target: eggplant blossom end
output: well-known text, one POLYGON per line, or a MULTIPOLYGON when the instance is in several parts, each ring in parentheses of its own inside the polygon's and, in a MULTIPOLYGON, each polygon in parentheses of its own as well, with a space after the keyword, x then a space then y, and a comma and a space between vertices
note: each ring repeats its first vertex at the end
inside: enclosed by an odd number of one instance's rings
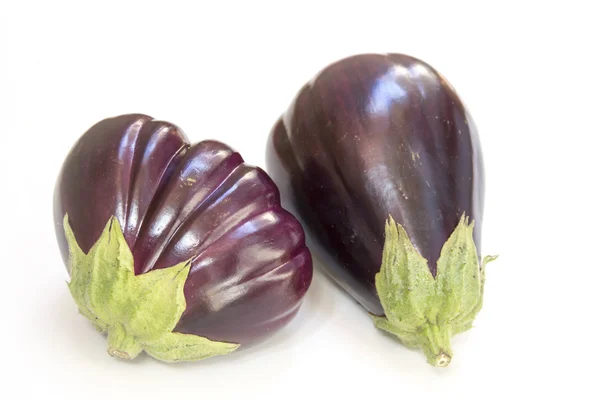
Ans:
POLYGON ((87 254, 82 251, 69 224, 68 215, 64 215, 63 224, 69 248, 69 269, 71 273, 71 279, 68 286, 81 314, 90 320, 98 330, 108 334, 108 352, 111 356, 129 360, 134 358, 143 351, 155 358, 165 362, 192 361, 229 353, 237 349, 239 344, 219 342, 195 335, 172 332, 186 308, 186 302, 183 290, 191 265, 189 260, 168 268, 154 270, 140 275, 134 275, 133 256, 124 237, 118 221, 114 216, 110 218, 98 240, 87 254))
POLYGON ((386 317, 372 316, 375 326, 398 337, 403 344, 411 348, 421 348, 425 354, 429 363, 437 367, 445 367, 449 365, 453 355, 449 341, 453 335, 470 329, 474 320, 482 305, 485 277, 485 265, 498 256, 486 256, 480 265, 473 237, 474 222, 468 223, 467 218, 463 215, 454 231, 443 246, 437 264, 437 276, 434 278, 428 267, 427 261, 412 244, 408 235, 402 225, 395 222, 391 216, 386 223, 384 245, 381 268, 375 279, 377 291, 386 317))

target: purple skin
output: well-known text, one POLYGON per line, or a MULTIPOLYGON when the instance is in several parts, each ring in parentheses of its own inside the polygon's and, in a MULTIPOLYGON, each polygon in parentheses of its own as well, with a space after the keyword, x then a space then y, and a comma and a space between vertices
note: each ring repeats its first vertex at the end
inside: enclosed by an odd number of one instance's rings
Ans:
POLYGON ((267 170, 280 189, 284 206, 294 212, 303 224, 313 255, 322 261, 327 272, 360 303, 370 312, 380 316, 384 315, 373 280, 381 267, 385 221, 390 215, 405 228, 413 244, 428 261, 433 276, 442 246, 456 227, 462 214, 475 221, 474 241, 479 252, 484 190, 484 174, 479 140, 475 126, 467 110, 450 84, 433 68, 420 60, 401 54, 376 55, 366 54, 351 57, 332 64, 319 73, 313 81, 303 87, 287 111, 276 124, 269 139, 267 149, 267 170))
POLYGON ((297 220, 281 207, 278 189, 266 173, 259 168, 247 165, 239 154, 224 144, 214 141, 204 141, 191 146, 183 132, 170 123, 154 120, 146 115, 132 114, 106 119, 91 127, 76 143, 65 160, 56 185, 54 206, 56 234, 65 264, 68 258, 68 249, 62 225, 63 216, 68 212, 70 225, 82 250, 87 253, 99 237, 109 218, 114 215, 118 219, 134 257, 135 274, 140 274, 158 268, 170 267, 191 258, 192 266, 184 288, 187 307, 174 331, 202 336, 214 341, 237 343, 245 345, 264 339, 291 320, 297 312, 312 279, 312 259, 306 246, 303 229, 297 220))

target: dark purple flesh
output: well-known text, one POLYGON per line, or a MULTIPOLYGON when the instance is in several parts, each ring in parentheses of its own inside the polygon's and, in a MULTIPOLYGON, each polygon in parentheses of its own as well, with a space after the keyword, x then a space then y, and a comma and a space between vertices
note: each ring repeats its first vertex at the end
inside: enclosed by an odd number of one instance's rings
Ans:
POLYGON ((239 153, 218 141, 204 141, 191 146, 182 131, 172 124, 154 120, 146 115, 135 114, 106 119, 91 127, 72 148, 64 163, 58 179, 55 194, 55 216, 56 232, 63 258, 67 263, 68 249, 62 225, 63 216, 67 213, 76 239, 83 251, 87 252, 97 240, 110 217, 116 215, 134 257, 135 274, 141 274, 153 269, 170 267, 192 258, 192 266, 184 288, 187 306, 175 331, 199 335, 216 341, 246 344, 261 340, 286 324, 297 312, 312 279, 312 260, 305 243, 304 231, 298 221, 281 207, 278 189, 266 173, 259 168, 245 164, 239 153))
POLYGON ((284 206, 293 211, 303 224, 314 256, 322 261, 327 272, 372 314, 384 315, 373 280, 381 265, 385 221, 390 215, 405 228, 413 244, 428 261, 433 276, 442 246, 456 227, 462 214, 475 221, 474 240, 479 251, 483 207, 484 177, 480 146, 476 128, 467 110, 450 84, 428 64, 406 55, 394 54, 383 55, 366 54, 351 57, 330 65, 303 87, 289 108, 275 126, 268 141, 267 170, 280 189, 284 206))

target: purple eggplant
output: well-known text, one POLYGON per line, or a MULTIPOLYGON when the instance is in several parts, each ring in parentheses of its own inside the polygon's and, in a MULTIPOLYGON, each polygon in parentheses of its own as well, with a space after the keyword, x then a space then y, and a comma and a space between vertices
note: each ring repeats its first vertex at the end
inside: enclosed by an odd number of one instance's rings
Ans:
POLYGON ((478 134, 471 116, 450 84, 428 64, 409 56, 398 54, 365 54, 346 58, 327 67, 301 89, 288 109, 275 125, 268 142, 267 155, 267 170, 280 189, 284 206, 296 214, 304 226, 313 255, 322 261, 326 272, 363 306, 372 315, 376 326, 396 335, 406 346, 422 348, 431 364, 446 367, 451 359, 450 337, 469 328, 482 303, 485 261, 479 256, 484 194, 484 171, 478 134))
POLYGON ((278 189, 264 170, 245 164, 239 153, 218 141, 205 141, 192 145, 177 126, 139 113, 106 119, 94 125, 77 141, 65 160, 57 180, 54 203, 56 233, 61 251, 71 277, 69 288, 81 313, 92 321, 99 330, 108 333, 110 355, 130 359, 143 351, 163 361, 196 360, 233 351, 238 347, 262 340, 289 322, 296 314, 312 279, 312 263, 301 224, 281 207, 278 189))

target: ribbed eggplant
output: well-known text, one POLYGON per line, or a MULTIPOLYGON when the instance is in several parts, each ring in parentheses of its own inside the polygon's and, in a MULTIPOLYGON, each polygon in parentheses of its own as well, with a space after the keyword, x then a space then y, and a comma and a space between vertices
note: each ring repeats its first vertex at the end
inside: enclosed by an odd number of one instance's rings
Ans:
POLYGON ((485 264, 490 258, 482 260, 479 254, 484 195, 484 171, 478 134, 471 116, 450 84, 428 64, 412 57, 399 54, 362 54, 341 60, 327 67, 301 89, 288 109, 275 125, 268 142, 267 155, 267 170, 280 188, 284 206, 296 214, 304 225, 313 255, 322 260, 326 271, 372 315, 376 326, 394 334, 407 346, 423 348, 429 362, 438 366, 447 366, 451 359, 450 336, 469 329, 482 304, 485 264))
POLYGON ((301 224, 281 207, 278 189, 266 173, 259 168, 245 164, 239 153, 218 141, 203 141, 192 146, 178 126, 139 114, 131 114, 103 120, 92 127, 78 140, 66 158, 57 181, 54 200, 56 233, 61 251, 71 277, 69 288, 81 314, 90 319, 100 331, 107 332, 110 355, 131 359, 143 351, 158 359, 166 361, 195 360, 228 353, 244 345, 263 339, 290 321, 297 312, 312 279, 312 263, 301 224))

